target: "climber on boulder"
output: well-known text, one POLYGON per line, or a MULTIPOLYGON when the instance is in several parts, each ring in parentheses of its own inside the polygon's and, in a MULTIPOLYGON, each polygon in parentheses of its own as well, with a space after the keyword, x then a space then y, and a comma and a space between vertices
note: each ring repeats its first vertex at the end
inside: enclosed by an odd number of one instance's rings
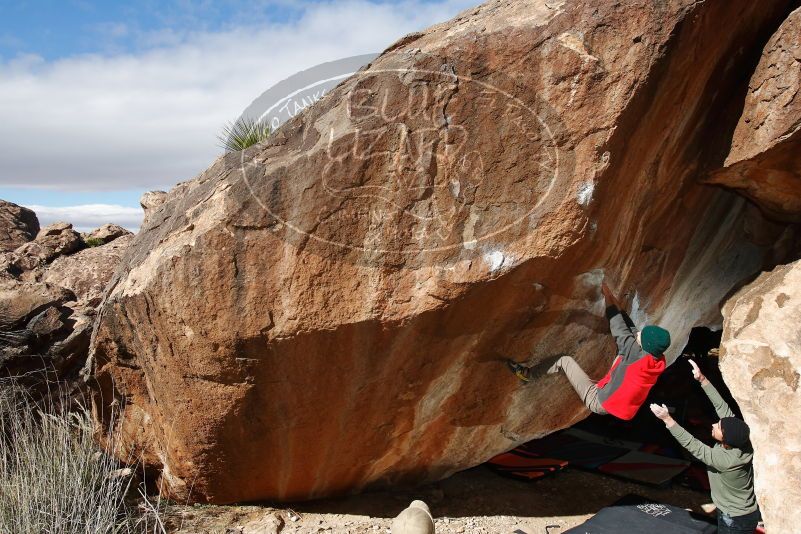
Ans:
MULTIPOLYGON (((666 367, 664 353, 670 345, 670 336, 667 330, 651 324, 638 333, 633 323, 626 313, 621 310, 615 297, 604 282, 601 289, 607 305, 606 314, 609 320, 611 333, 617 344, 617 355, 606 375, 597 383, 591 380, 571 356, 562 356, 547 370, 548 374, 553 374, 563 370, 571 384, 587 408, 594 413, 606 415, 610 414, 624 420, 632 419, 646 399, 648 393, 666 367)), ((508 364, 512 371, 522 380, 526 382, 530 380, 530 368, 509 360, 508 364)))
POLYGON ((750 431, 748 425, 734 414, 716 389, 700 371, 696 363, 690 359, 693 376, 699 383, 713 405, 720 420, 712 426, 711 435, 717 443, 711 448, 694 437, 674 421, 665 405, 651 404, 650 408, 654 415, 663 421, 671 434, 691 455, 707 465, 712 500, 717 508, 718 532, 722 534, 753 533, 761 517, 754 490, 753 451, 750 441, 750 431))

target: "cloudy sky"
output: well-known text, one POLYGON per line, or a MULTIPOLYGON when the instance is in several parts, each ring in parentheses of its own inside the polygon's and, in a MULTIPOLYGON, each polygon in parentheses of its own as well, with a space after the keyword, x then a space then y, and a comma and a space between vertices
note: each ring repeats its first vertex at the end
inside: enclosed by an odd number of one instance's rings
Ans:
POLYGON ((0 0, 0 198, 33 208, 44 225, 55 220, 67 220, 83 231, 111 221, 136 230, 142 217, 138 199, 145 190, 168 189, 177 182, 190 179, 206 168, 221 151, 216 138, 223 124, 236 118, 252 101, 271 86, 297 72, 326 61, 380 51, 405 34, 448 19, 481 0, 240 0, 141 0, 123 3, 94 0, 58 0, 16 1, 0 0))

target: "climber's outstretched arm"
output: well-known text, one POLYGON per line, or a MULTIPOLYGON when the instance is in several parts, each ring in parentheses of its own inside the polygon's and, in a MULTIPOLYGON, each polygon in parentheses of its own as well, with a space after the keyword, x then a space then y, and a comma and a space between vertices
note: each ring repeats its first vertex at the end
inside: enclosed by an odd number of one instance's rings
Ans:
POLYGON ((610 331, 616 342, 618 349, 618 354, 625 358, 630 355, 635 356, 640 353, 636 338, 636 330, 630 318, 620 309, 619 304, 615 296, 604 281, 601 288, 607 305, 606 314, 610 324, 610 331))

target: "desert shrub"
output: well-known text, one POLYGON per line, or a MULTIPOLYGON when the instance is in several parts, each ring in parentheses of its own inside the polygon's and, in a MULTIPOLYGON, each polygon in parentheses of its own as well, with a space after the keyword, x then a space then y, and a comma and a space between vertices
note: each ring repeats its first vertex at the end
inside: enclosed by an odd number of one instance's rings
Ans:
POLYGON ((234 152, 243 150, 260 142, 268 138, 271 133, 270 126, 252 118, 246 117, 240 117, 239 119, 224 126, 222 132, 218 135, 218 139, 222 148, 227 152, 234 152))
POLYGON ((99 449, 94 441, 91 416, 87 408, 63 410, 67 402, 35 401, 24 390, 11 384, 0 383, 0 533, 40 534, 164 532, 154 507, 140 504, 137 508, 126 505, 125 498, 131 487, 131 476, 113 476, 120 467, 117 461, 99 449))
POLYGON ((99 238, 88 238, 85 241, 85 243, 89 248, 99 246, 105 244, 104 240, 99 238))

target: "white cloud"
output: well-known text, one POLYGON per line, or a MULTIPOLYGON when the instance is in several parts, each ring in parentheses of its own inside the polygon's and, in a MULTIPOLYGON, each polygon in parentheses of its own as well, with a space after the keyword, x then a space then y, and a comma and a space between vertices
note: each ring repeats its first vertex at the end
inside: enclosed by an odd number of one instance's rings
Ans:
POLYGON ((111 56, 88 55, 47 62, 35 56, 18 57, 0 65, 0 185, 85 190, 148 188, 165 189, 202 171, 219 153, 216 136, 224 123, 237 117, 251 101, 269 87, 296 72, 322 62, 382 50, 400 36, 449 18, 479 0, 444 0, 435 4, 416 0, 376 4, 361 0, 336 1, 303 3, 303 16, 294 22, 235 27, 217 32, 200 32, 177 35, 157 34, 142 36, 160 44, 141 53, 111 56))
POLYGON ((27 206, 36 213, 42 227, 57 221, 70 222, 77 231, 87 232, 107 223, 117 224, 135 232, 139 229, 143 216, 143 209, 109 204, 86 204, 67 207, 52 207, 37 205, 27 206))

